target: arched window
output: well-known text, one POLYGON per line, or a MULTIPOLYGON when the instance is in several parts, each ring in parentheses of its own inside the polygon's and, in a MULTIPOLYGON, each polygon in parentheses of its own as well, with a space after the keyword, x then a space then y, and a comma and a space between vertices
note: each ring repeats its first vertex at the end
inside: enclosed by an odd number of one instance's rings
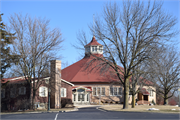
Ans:
POLYGON ((85 89, 81 88, 80 88, 76 91, 79 92, 85 92, 85 89))

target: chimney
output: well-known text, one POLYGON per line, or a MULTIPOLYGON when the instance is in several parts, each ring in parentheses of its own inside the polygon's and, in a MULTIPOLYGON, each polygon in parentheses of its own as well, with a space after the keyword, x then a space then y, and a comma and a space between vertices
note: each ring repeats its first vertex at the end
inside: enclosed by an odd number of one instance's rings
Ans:
POLYGON ((61 86, 61 61, 59 60, 52 60, 51 63, 51 76, 50 80, 51 86, 51 98, 50 102, 51 108, 61 108, 61 96, 60 98, 61 88, 60 90, 61 86))

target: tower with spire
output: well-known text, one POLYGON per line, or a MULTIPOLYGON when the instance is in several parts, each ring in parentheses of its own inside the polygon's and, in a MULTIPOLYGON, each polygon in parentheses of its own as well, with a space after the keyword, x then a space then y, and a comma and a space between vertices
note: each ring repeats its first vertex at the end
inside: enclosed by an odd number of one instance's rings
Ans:
POLYGON ((96 39, 94 35, 90 43, 84 46, 85 48, 85 56, 88 56, 93 54, 94 55, 99 56, 103 56, 103 45, 99 44, 96 39))

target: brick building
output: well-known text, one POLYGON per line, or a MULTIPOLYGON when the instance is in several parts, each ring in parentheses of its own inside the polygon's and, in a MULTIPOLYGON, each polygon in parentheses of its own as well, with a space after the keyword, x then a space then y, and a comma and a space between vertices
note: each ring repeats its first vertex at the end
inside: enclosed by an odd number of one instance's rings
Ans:
MULTIPOLYGON (((38 108, 47 108, 48 102, 48 98, 49 90, 51 90, 50 103, 51 101, 50 106, 52 108, 60 108, 65 106, 67 104, 65 103, 70 103, 72 100, 72 86, 74 86, 73 84, 65 80, 61 79, 61 73, 60 75, 61 65, 61 61, 56 60, 52 60, 54 61, 51 61, 51 76, 49 77, 40 78, 39 87, 37 91, 36 90, 35 103, 35 107, 38 108)), ((30 91, 30 85, 27 84, 27 80, 26 82, 24 75, 23 77, 5 78, 1 80, 1 83, 7 83, 7 85, 5 87, 1 88, 1 110, 16 110, 29 109, 29 105, 30 91)), ((32 83, 32 85, 35 80, 35 85, 37 81, 37 79, 34 79, 34 80, 32 83)))
MULTIPOLYGON (((74 85, 72 89, 73 93, 72 95, 73 103, 76 104, 98 104, 103 102, 104 103, 123 103, 123 96, 124 98, 123 91, 123 87, 111 68, 107 68, 109 69, 107 70, 102 71, 101 61, 99 60, 93 60, 93 58, 97 56, 99 57, 103 57, 103 46, 96 41, 95 37, 93 37, 91 42, 85 46, 85 54, 84 58, 77 62, 65 68, 61 71, 62 77, 62 79, 64 79, 69 82, 73 83, 75 86, 74 85)), ((142 90, 141 89, 137 96, 136 94, 136 99, 150 101, 148 102, 152 102, 152 100, 156 101, 156 93, 152 91, 156 89, 155 88, 151 86, 150 87, 144 86, 142 90)), ((131 94, 129 97, 129 104, 131 101, 131 94)), ((122 70, 123 68, 119 66, 122 70)), ((140 86, 136 87, 139 88, 140 86)))

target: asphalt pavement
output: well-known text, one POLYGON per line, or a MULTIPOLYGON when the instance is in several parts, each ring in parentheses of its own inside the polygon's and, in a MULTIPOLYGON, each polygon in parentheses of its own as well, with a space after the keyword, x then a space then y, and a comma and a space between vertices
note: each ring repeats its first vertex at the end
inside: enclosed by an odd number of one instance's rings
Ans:
POLYGON ((46 112, 38 113, 31 113, 19 114, 15 114, 1 115, 1 120, 40 120, 69 120, 67 119, 74 120, 97 120, 95 119, 102 120, 124 120, 129 119, 127 120, 133 119, 133 120, 135 119, 140 120, 138 119, 147 120, 152 120, 152 119, 156 120, 156 119, 160 120, 164 119, 169 120, 179 120, 180 115, 179 114, 169 113, 159 113, 141 112, 131 112, 113 111, 107 111, 99 109, 98 106, 94 107, 78 108, 78 110, 77 111, 61 112, 55 112, 51 113, 46 112))

